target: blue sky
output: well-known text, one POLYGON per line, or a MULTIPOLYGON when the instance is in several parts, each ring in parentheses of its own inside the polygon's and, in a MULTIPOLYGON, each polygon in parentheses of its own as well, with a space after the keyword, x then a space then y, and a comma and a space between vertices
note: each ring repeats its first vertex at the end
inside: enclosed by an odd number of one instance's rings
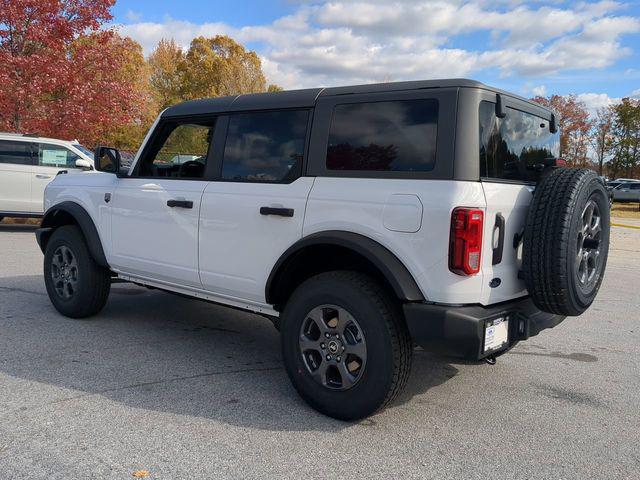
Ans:
POLYGON ((571 2, 559 0, 468 0, 362 1, 352 0, 310 1, 300 0, 184 0, 180 1, 118 0, 112 12, 121 32, 139 41, 148 54, 160 38, 173 38, 186 48, 191 38, 198 35, 228 34, 260 54, 268 80, 289 88, 399 80, 465 76, 528 96, 538 93, 575 93, 593 109, 625 96, 640 95, 640 1, 615 1, 571 2))

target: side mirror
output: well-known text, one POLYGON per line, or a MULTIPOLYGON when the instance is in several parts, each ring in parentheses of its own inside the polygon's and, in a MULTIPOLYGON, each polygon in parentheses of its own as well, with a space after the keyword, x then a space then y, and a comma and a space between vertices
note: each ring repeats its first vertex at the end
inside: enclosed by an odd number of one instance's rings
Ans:
POLYGON ((121 155, 117 149, 110 147, 102 146, 98 146, 95 151, 95 167, 97 171, 114 174, 118 175, 120 171, 121 155))
POLYGON ((83 159, 77 159, 75 162, 75 166, 80 169, 87 170, 92 170, 93 166, 91 162, 87 160, 83 159))

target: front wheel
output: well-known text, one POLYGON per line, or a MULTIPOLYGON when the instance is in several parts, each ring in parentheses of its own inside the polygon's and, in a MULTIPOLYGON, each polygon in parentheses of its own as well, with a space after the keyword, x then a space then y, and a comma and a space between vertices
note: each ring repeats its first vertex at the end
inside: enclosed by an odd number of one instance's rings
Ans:
POLYGON ((297 391, 313 408, 326 415, 343 420, 355 420, 371 415, 391 402, 405 386, 410 372, 412 353, 412 343, 399 307, 381 286, 369 277, 358 272, 337 271, 321 274, 311 278, 298 287, 287 303, 281 318, 281 332, 283 356, 288 375, 297 391))
POLYGON ((96 314, 105 306, 110 290, 110 272, 96 264, 88 250, 84 236, 78 227, 70 225, 56 229, 47 244, 44 259, 44 269, 45 285, 50 299, 55 308, 63 315, 73 318, 83 318, 96 314))

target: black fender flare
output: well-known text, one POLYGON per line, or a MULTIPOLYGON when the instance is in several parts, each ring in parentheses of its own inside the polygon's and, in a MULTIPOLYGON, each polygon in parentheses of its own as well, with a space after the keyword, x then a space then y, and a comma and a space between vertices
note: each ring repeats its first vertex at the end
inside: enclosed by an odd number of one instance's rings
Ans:
POLYGON ((294 258, 296 254, 308 247, 316 245, 333 245, 350 249, 370 261, 381 273, 392 287, 395 294, 401 300, 412 302, 424 301, 424 296, 410 272, 394 253, 376 241, 357 233, 336 230, 315 233, 301 239, 291 246, 283 253, 274 266, 268 278, 265 289, 266 303, 273 303, 273 287, 279 283, 281 275, 285 272, 288 261, 294 258))
POLYGON ((55 205, 45 212, 40 228, 36 232, 38 243, 43 253, 44 253, 48 241, 55 228, 69 223, 66 218, 61 218, 71 216, 84 235, 90 253, 96 263, 102 267, 109 268, 97 229, 89 213, 80 205, 71 201, 66 201, 55 205))

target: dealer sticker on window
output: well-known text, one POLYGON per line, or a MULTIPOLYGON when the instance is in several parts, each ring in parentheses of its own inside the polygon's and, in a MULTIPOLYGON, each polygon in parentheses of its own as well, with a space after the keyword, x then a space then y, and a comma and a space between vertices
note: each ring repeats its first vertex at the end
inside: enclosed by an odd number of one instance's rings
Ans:
POLYGON ((508 344, 508 320, 502 317, 490 321, 485 324, 484 352, 496 350, 508 344))

